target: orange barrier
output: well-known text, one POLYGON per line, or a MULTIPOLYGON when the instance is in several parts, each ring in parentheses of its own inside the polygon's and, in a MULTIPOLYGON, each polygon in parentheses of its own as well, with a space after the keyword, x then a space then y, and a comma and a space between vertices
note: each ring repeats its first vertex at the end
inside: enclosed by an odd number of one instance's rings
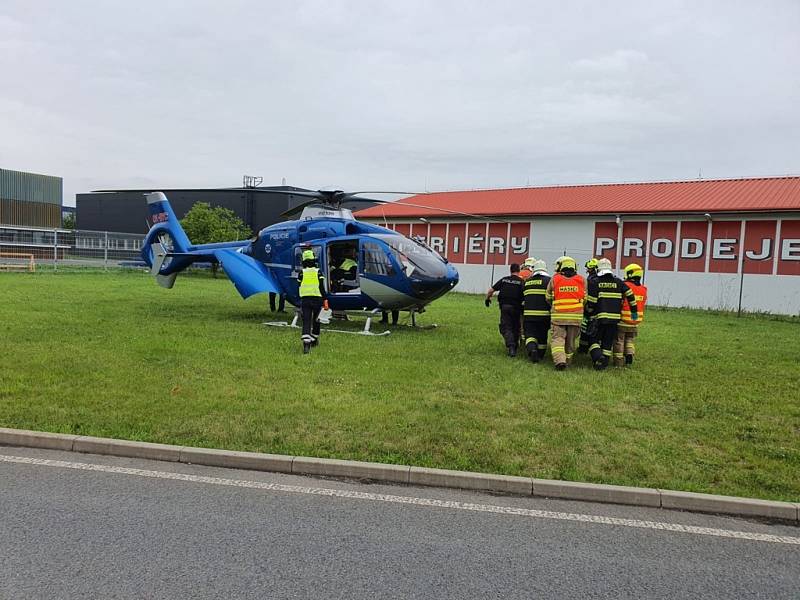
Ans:
POLYGON ((35 266, 34 254, 12 253, 6 253, 0 252, 0 259, 8 257, 9 258, 17 258, 28 259, 27 263, 18 262, 14 263, 8 263, 0 264, 0 271, 5 270, 5 271, 16 270, 26 270, 30 272, 35 272, 36 264, 35 266))

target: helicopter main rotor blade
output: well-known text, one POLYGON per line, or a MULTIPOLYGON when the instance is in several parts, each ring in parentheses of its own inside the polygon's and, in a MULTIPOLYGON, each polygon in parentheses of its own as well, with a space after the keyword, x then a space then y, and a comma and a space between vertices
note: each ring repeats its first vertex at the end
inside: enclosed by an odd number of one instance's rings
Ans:
POLYGON ((316 199, 312 200, 309 200, 301 203, 292 208, 289 209, 280 214, 281 217, 287 218, 295 214, 300 212, 309 206, 317 205, 321 204, 320 199, 316 199))
POLYGON ((402 200, 393 201, 387 200, 371 200, 378 204, 387 204, 397 206, 404 206, 429 210, 449 214, 473 218, 488 222, 501 223, 515 223, 516 221, 507 219, 497 218, 455 210, 406 202, 402 200))
POLYGON ((424 195, 428 192, 418 192, 396 191, 358 191, 356 192, 349 192, 344 195, 348 197, 357 195, 368 194, 383 194, 406 195, 424 195))
POLYGON ((324 200, 327 196, 317 191, 299 191, 269 190, 263 189, 253 188, 246 191, 250 191, 262 193, 277 193, 292 196, 297 196, 313 198, 320 200, 324 200))

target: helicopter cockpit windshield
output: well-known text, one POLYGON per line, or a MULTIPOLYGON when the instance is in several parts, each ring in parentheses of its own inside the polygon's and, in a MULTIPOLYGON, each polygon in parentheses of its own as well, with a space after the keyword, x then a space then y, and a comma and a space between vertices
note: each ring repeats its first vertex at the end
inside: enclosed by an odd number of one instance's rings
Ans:
POLYGON ((399 235, 376 235, 375 237, 389 245, 398 262, 403 268, 406 276, 412 277, 438 279, 446 276, 447 268, 442 258, 426 246, 412 239, 399 235))

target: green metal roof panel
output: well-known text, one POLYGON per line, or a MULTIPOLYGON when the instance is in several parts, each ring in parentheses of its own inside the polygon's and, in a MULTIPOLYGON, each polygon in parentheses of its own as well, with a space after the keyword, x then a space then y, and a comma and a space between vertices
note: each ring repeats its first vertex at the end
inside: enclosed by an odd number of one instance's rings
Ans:
POLYGON ((0 168, 0 199, 49 203, 62 205, 63 197, 63 179, 59 177, 9 170, 0 168))

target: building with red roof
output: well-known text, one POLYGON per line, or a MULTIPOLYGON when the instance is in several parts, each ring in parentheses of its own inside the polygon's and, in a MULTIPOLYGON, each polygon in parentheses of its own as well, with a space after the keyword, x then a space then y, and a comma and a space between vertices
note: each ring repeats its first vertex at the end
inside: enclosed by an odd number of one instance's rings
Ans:
POLYGON ((784 314, 800 314, 800 176, 781 177, 558 186, 443 192, 422 194, 359 211, 356 217, 385 225, 405 235, 424 237, 429 245, 456 265, 461 275, 461 291, 483 293, 495 279, 507 272, 507 265, 531 256, 544 259, 551 265, 559 255, 570 255, 582 264, 592 256, 609 258, 618 270, 634 261, 644 267, 652 304, 766 311, 784 314))

